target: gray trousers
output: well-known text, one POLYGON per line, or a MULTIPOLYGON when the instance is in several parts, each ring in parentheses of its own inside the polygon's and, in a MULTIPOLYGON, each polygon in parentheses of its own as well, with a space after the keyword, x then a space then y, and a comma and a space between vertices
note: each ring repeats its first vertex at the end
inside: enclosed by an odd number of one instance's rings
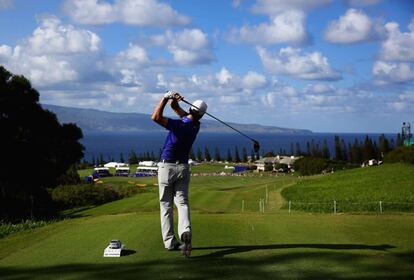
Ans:
POLYGON ((173 248, 178 242, 175 236, 173 220, 173 203, 176 205, 178 213, 178 228, 179 238, 185 232, 191 232, 190 213, 188 195, 190 176, 189 164, 164 163, 160 162, 158 172, 158 179, 160 203, 160 212, 162 236, 165 248, 173 248))

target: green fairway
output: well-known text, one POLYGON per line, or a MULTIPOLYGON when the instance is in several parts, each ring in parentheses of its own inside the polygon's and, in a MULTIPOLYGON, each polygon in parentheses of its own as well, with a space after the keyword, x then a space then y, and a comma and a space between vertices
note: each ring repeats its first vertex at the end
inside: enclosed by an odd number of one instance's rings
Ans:
MULTIPOLYGON (((289 176, 275 177, 248 177, 238 176, 234 177, 224 176, 195 176, 191 178, 190 197, 191 208, 193 212, 206 213, 230 213, 251 212, 259 212, 259 199, 266 199, 266 188, 268 195, 268 202, 265 207, 265 211, 269 212, 279 209, 282 205, 282 201, 279 197, 278 191, 282 188, 297 181, 296 177, 289 176)), ((76 213, 78 215, 94 215, 111 214, 135 212, 145 212, 158 211, 159 207, 158 196, 158 189, 154 184, 157 178, 149 178, 137 179, 137 181, 147 183, 146 191, 135 196, 109 203, 76 213)), ((103 178, 103 182, 118 180, 115 178, 103 178)), ((127 180, 125 177, 120 180, 127 180)))
POLYGON ((283 197, 288 201, 292 201, 292 208, 299 210, 328 212, 332 212, 333 208, 333 201, 337 201, 337 208, 338 212, 346 211, 351 212, 365 211, 380 212, 379 201, 382 201, 382 211, 414 211, 414 165, 402 164, 385 164, 380 166, 354 169, 305 179, 299 183, 282 191, 283 197))
POLYGON ((202 163, 191 167, 191 171, 193 174, 202 173, 222 173, 220 172, 230 173, 234 171, 231 169, 225 169, 225 166, 233 166, 234 164, 214 163, 202 163))
POLYGON ((412 235, 414 228, 414 215, 386 216, 373 216, 290 214, 193 214, 193 251, 191 259, 185 259, 177 252, 169 252, 163 249, 160 234, 158 213, 144 214, 131 213, 120 215, 107 215, 74 219, 60 222, 27 232, 16 234, 0 240, 0 273, 3 279, 207 279, 343 279, 347 278, 360 279, 411 279, 414 275, 414 241, 412 235), (120 238, 126 245, 126 255, 120 258, 102 258, 103 250, 111 238, 120 238))
POLYGON ((305 199, 337 198, 344 197, 355 199, 376 195, 375 199, 384 198, 377 195, 387 195, 400 202, 413 197, 412 166, 397 164, 372 168, 358 169, 320 176, 301 178, 294 176, 192 176, 190 187, 190 203, 192 211, 193 250, 191 259, 184 259, 179 252, 168 252, 163 247, 160 230, 158 193, 156 177, 138 178, 112 177, 102 179, 102 184, 125 185, 141 185, 145 191, 131 197, 94 207, 87 207, 66 211, 72 218, 31 230, 16 233, 0 239, 0 279, 218 279, 413 279, 414 275, 414 215, 409 213, 356 215, 314 214, 295 211, 291 213, 281 207, 288 201, 280 193, 305 199), (122 258, 103 258, 103 251, 111 239, 121 239, 127 246, 122 258), (259 212, 261 200, 264 206, 264 213, 259 212), (357 189, 362 184, 364 189, 357 189))

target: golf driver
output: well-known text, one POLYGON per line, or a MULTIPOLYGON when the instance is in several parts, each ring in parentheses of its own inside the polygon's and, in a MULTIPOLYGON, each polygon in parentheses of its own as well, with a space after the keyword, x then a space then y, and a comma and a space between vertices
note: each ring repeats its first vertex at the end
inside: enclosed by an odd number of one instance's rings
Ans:
MULTIPOLYGON (((258 153, 260 149, 260 145, 258 141, 250 137, 244 133, 230 125, 221 120, 216 117, 212 115, 207 112, 204 113, 230 128, 239 133, 250 140, 253 141, 254 145, 253 147, 254 151, 256 154, 258 153)), ((181 101, 197 109, 200 109, 191 103, 183 99, 182 97, 181 101)))

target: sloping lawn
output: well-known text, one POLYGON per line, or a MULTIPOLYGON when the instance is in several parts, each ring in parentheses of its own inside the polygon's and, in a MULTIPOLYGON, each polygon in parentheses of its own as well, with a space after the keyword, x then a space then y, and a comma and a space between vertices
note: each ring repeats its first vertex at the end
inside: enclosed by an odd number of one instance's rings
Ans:
POLYGON ((292 201, 292 209, 313 211, 332 212, 333 208, 333 201, 337 201, 337 209, 339 212, 344 211, 369 211, 380 212, 379 201, 382 201, 382 211, 414 211, 414 165, 402 164, 385 164, 380 166, 354 169, 303 180, 297 184, 283 190, 282 194, 286 201, 292 201), (307 203, 317 203, 315 204, 305 204, 307 203))

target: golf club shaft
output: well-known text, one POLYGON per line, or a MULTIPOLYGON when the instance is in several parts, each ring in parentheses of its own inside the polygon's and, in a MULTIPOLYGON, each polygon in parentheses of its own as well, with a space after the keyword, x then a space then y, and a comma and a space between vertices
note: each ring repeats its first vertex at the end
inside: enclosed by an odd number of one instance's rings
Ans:
MULTIPOLYGON (((255 140, 239 130, 228 124, 223 121, 212 115, 207 112, 204 113, 216 120, 230 128, 237 132, 246 137, 252 141, 255 142, 259 142, 255 140)), ((189 102, 183 99, 181 99, 181 101, 189 105, 195 107, 193 108, 200 109, 198 108, 189 102)))

